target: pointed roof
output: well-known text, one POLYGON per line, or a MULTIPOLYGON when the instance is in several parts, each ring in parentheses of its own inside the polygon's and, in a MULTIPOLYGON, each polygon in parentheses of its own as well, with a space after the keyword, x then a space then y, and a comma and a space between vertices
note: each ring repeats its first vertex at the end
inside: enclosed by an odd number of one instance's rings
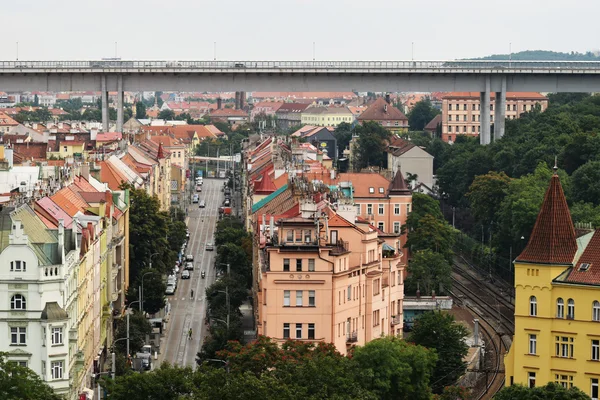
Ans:
POLYGON ((162 142, 160 142, 159 145, 157 155, 157 159, 161 159, 165 158, 163 149, 162 142))
POLYGON ((269 174, 270 173, 265 173, 260 181, 255 182, 254 194, 259 194, 261 195, 270 194, 278 190, 274 183, 269 174))
POLYGON ((384 98, 380 97, 365 110, 358 118, 359 121, 368 121, 375 120, 373 121, 390 120, 407 120, 407 117, 397 108, 390 104, 388 104, 384 98))
POLYGON ((389 189, 389 195, 410 195, 411 193, 410 189, 407 187, 406 182, 402 174, 399 168, 393 180, 390 184, 389 189))
POLYGON ((546 264, 572 264, 577 249, 576 235, 564 193, 558 176, 556 172, 552 177, 527 246, 516 261, 546 264))

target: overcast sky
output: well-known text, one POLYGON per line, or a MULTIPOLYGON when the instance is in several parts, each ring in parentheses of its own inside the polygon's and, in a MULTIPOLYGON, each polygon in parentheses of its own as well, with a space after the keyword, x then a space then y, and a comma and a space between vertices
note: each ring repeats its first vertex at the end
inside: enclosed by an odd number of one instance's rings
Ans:
POLYGON ((20 60, 95 59, 115 56, 115 42, 118 42, 117 56, 126 59, 156 59, 205 60, 213 58, 213 43, 217 41, 217 60, 310 60, 313 56, 313 41, 317 60, 347 60, 399 60, 411 58, 411 45, 414 41, 414 58, 433 60, 460 58, 508 52, 511 42, 513 52, 537 49, 560 51, 584 51, 600 49, 600 26, 596 19, 600 12, 600 0, 402 0, 380 1, 356 0, 84 0, 31 0, 27 1, 1 1, 0 6, 3 35, 0 60, 15 60, 18 40, 20 60))

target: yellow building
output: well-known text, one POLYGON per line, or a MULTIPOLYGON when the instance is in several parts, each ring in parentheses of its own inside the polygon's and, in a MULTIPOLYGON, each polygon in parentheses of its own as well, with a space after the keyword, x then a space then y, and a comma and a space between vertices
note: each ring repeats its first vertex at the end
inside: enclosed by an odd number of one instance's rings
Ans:
POLYGON ((514 262, 516 295, 515 318, 515 332, 511 348, 505 359, 506 385, 521 384, 532 387, 544 385, 548 382, 555 382, 567 387, 576 386, 594 399, 598 399, 598 388, 600 377, 600 231, 583 234, 578 237, 574 228, 558 175, 555 173, 551 180, 529 241, 525 249, 514 262))
POLYGON ((48 159, 52 157, 59 159, 63 159, 69 157, 80 156, 85 158, 87 153, 85 149, 85 141, 80 141, 71 140, 65 141, 56 142, 53 144, 49 144, 47 154, 48 159))
POLYGON ((301 115, 301 124, 307 125, 328 126, 336 126, 343 122, 350 124, 354 121, 354 114, 346 107, 308 107, 301 115))

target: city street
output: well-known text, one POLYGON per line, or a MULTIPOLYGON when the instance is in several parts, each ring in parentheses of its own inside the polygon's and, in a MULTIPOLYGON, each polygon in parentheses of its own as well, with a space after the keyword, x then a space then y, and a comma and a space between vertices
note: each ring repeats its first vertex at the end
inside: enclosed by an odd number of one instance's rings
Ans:
POLYGON ((199 208, 198 204, 191 203, 191 194, 188 214, 189 220, 188 227, 190 235, 185 254, 192 254, 194 258, 194 270, 190 271, 191 277, 185 280, 180 278, 185 262, 180 270, 177 290, 173 296, 167 296, 171 307, 168 322, 166 326, 166 334, 162 342, 158 364, 165 361, 175 365, 195 367, 195 358, 202 345, 203 340, 207 333, 207 328, 204 324, 206 309, 205 289, 216 280, 216 272, 214 266, 216 251, 205 251, 205 243, 214 243, 214 234, 218 217, 218 209, 221 205, 224 197, 221 191, 225 179, 205 179, 199 198, 206 201, 206 208, 199 208), (191 341, 187 338, 190 327, 193 332, 191 341), (201 273, 204 269, 206 274, 205 278, 201 279, 201 273), (193 289, 193 298, 191 295, 193 289))

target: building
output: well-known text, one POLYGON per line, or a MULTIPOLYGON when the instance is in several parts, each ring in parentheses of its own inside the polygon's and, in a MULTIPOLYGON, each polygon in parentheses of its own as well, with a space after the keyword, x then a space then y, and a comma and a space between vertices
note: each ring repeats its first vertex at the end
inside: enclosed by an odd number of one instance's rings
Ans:
POLYGON ((301 115, 309 106, 309 104, 297 103, 283 103, 278 109, 275 113, 276 119, 276 123, 278 128, 283 130, 287 130, 293 127, 301 124, 301 115))
POLYGON ((438 114, 429 122, 427 124, 424 128, 424 131, 430 134, 431 137, 438 137, 441 132, 442 118, 442 114, 438 114))
POLYGON ((338 156, 337 140, 333 134, 332 129, 326 127, 307 125, 299 129, 290 136, 296 137, 304 140, 314 145, 316 148, 325 153, 333 160, 337 160, 338 156))
POLYGON ((211 111, 210 116, 211 125, 218 122, 227 123, 231 128, 233 130, 237 129, 238 126, 243 124, 248 123, 249 119, 248 113, 242 110, 235 109, 229 108, 223 108, 211 111))
MULTIPOLYGON (((479 136, 481 119, 480 112, 480 92, 454 92, 445 94, 442 99, 442 140, 449 142, 454 142, 460 135, 475 137, 479 136)), ((515 119, 520 117, 524 113, 536 109, 538 106, 541 112, 545 111, 548 106, 548 99, 544 96, 538 93, 532 92, 510 92, 506 94, 506 119, 515 119)), ((490 108, 490 121, 493 126, 495 113, 495 93, 491 93, 490 108)))
POLYGON ((408 118, 398 109, 391 104, 389 95, 384 98, 380 97, 374 102, 364 111, 360 115, 358 118, 359 123, 372 122, 376 122, 388 130, 394 133, 404 132, 408 131, 408 118))
POLYGON ((332 107, 312 106, 304 110, 301 115, 301 123, 306 125, 327 126, 336 126, 343 122, 351 124, 354 120, 354 117, 351 111, 346 107, 332 107))
POLYGON ((288 339, 332 342, 343 355, 354 345, 362 345, 383 335, 400 335, 402 331, 403 264, 396 252, 386 250, 386 244, 378 238, 378 232, 367 224, 355 225, 355 209, 352 205, 340 206, 337 214, 316 196, 314 200, 302 201, 298 216, 276 219, 271 216, 269 227, 266 218, 262 222, 260 245, 259 256, 259 278, 257 326, 259 334, 267 335, 281 343, 288 339))
POLYGON ((263 114, 268 117, 274 117, 279 108, 285 103, 279 102, 260 102, 254 104, 250 114, 250 121, 254 121, 257 115, 263 114))
POLYGON ((434 157, 420 147, 409 141, 396 136, 391 138, 387 149, 388 163, 388 168, 394 175, 400 170, 406 178, 411 177, 414 179, 410 179, 411 189, 413 189, 419 184, 423 184, 432 191, 434 186, 433 163, 434 157))
POLYGON ((514 262, 515 280, 515 331, 511 348, 505 358, 506 385, 521 384, 531 387, 544 385, 548 382, 556 382, 565 387, 575 386, 597 400, 600 374, 600 231, 578 234, 574 228, 558 174, 552 176, 527 246, 514 262))

